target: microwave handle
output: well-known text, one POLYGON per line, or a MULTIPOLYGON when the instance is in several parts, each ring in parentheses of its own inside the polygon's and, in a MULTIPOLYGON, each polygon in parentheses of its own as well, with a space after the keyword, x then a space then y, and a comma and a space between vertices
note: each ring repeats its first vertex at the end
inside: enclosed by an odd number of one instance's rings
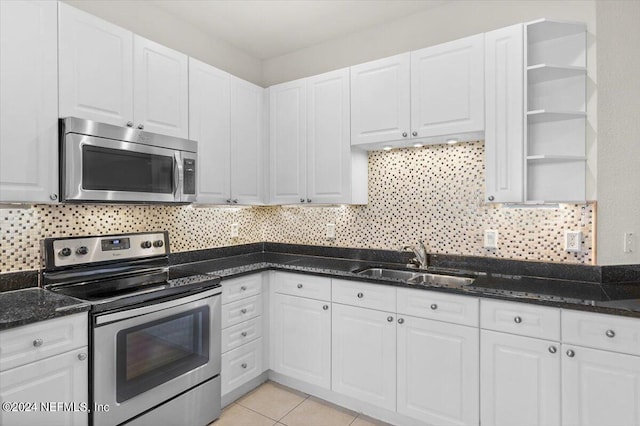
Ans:
POLYGON ((182 197, 182 192, 184 176, 181 154, 175 151, 174 156, 174 198, 176 201, 180 201, 182 197))

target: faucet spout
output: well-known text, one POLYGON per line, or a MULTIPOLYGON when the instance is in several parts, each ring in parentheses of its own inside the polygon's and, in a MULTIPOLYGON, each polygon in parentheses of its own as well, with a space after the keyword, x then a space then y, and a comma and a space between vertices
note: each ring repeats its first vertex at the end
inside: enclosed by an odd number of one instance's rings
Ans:
POLYGON ((428 269, 428 257, 426 248, 423 240, 419 240, 417 245, 408 245, 403 247, 402 251, 410 250, 414 253, 415 257, 412 261, 416 263, 419 269, 428 269))

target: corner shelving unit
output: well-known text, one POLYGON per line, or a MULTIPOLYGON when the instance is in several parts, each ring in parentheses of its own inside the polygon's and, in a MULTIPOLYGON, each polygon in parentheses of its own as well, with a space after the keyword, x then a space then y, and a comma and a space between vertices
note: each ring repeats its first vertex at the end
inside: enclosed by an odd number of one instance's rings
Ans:
POLYGON ((586 25, 582 23, 556 21, 542 19, 525 24, 525 121, 526 125, 525 140, 525 202, 585 202, 586 160, 585 138, 586 120, 586 25))

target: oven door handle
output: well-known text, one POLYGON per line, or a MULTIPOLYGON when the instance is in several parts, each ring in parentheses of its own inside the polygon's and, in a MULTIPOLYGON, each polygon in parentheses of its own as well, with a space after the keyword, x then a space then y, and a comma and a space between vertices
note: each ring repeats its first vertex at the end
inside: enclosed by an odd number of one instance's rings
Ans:
POLYGON ((114 322, 164 310, 192 302, 209 297, 220 295, 222 291, 221 286, 213 289, 197 293, 193 295, 184 297, 169 301, 127 310, 104 315, 100 315, 95 318, 95 325, 99 326, 114 322))
POLYGON ((175 151, 174 156, 174 199, 179 202, 182 198, 182 192, 184 176, 184 172, 182 162, 181 153, 175 151))

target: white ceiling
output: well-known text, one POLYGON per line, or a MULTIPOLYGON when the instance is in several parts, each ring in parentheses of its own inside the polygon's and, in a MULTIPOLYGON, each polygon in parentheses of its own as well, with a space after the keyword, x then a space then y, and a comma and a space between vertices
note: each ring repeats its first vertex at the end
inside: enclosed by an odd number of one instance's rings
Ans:
POLYGON ((445 0, 151 0, 149 2, 182 19, 214 37, 222 39, 258 59, 268 59, 282 55, 412 14, 416 12, 442 4, 445 0))

